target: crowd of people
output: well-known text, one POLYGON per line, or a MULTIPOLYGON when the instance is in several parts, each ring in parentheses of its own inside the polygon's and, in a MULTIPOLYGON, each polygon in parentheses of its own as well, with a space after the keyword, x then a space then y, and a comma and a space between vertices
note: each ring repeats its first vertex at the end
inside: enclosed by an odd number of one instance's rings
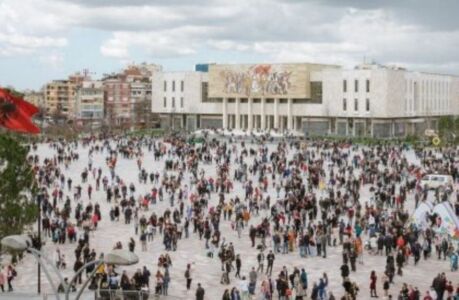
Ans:
MULTIPOLYGON (((208 299, 209 283, 200 282, 193 286, 194 272, 206 272, 197 268, 191 256, 201 250, 190 248, 190 261, 182 272, 172 267, 171 254, 187 239, 198 239, 210 264, 221 264, 220 283, 223 287, 222 300, 271 299, 311 299, 315 300, 383 298, 412 300, 423 299, 459 299, 459 276, 457 272, 458 242, 448 234, 438 230, 440 215, 429 215, 425 227, 416 226, 410 217, 417 206, 424 202, 448 203, 459 216, 459 195, 456 191, 459 175, 458 152, 457 148, 431 149, 414 149, 402 144, 364 146, 326 141, 279 140, 273 143, 261 138, 255 141, 215 138, 208 138, 201 144, 188 143, 185 137, 172 136, 161 139, 123 137, 91 138, 70 142, 61 140, 49 142, 47 156, 37 150, 39 145, 33 145, 29 159, 40 185, 44 235, 53 243, 55 266, 62 269, 73 267, 74 272, 104 255, 92 244, 103 216, 107 217, 112 227, 129 226, 133 228, 133 236, 119 236, 119 241, 112 241, 114 250, 124 248, 137 253, 148 252, 151 244, 162 243, 164 251, 156 265, 143 261, 146 265, 131 274, 109 265, 87 265, 86 275, 96 272, 89 289, 125 290, 144 290, 159 295, 168 296, 173 278, 182 278, 187 290, 193 289, 195 299, 208 299), (451 268, 437 274, 421 274, 433 279, 429 290, 420 290, 416 281, 404 277, 405 268, 449 259, 451 268), (431 173, 452 175, 453 183, 431 191, 420 183, 423 176, 431 173), (131 178, 118 167, 119 160, 129 160, 136 166, 137 178, 131 178), (364 265, 367 255, 384 259, 385 265, 364 265), (67 173, 72 164, 84 164, 79 176, 67 173), (61 248, 70 243, 74 245, 74 257, 66 257, 61 248), (145 156, 151 156, 164 167, 157 169, 145 163, 145 156), (357 276, 365 270, 371 271, 365 287, 357 276), (341 275, 341 282, 333 282, 328 278, 331 273, 341 275), (249 249, 242 249, 239 242, 230 242, 249 239, 249 249), (330 264, 330 253, 338 254, 342 257, 330 264), (252 264, 247 257, 254 254, 257 261, 252 264), (140 186, 148 186, 148 193, 141 192, 140 186), (106 161, 94 159, 102 154, 106 161), (290 264, 284 264, 284 257, 288 257, 290 264), (395 283, 402 287, 396 290, 395 283)), ((84 281, 81 274, 74 283, 66 283, 78 286, 84 281)))

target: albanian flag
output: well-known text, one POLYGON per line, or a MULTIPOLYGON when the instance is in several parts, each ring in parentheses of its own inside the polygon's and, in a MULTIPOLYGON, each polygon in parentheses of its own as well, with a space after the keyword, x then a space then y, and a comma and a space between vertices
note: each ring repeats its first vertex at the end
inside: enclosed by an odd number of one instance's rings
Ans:
POLYGON ((13 131, 25 133, 31 133, 35 134, 40 132, 40 129, 32 122, 31 117, 38 112, 38 108, 22 99, 22 98, 15 95, 10 91, 5 89, 0 88, 0 126, 4 127, 13 131))

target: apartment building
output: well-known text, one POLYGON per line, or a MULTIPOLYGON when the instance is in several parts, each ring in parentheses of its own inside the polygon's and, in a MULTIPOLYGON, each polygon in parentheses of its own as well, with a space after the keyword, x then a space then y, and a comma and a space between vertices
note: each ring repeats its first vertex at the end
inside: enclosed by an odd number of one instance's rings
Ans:
POLYGON ((77 89, 76 104, 75 110, 76 114, 76 120, 83 124, 100 124, 104 117, 104 89, 102 81, 92 80, 86 80, 81 83, 81 86, 77 89))
POLYGON ((152 99, 152 78, 156 72, 161 72, 161 66, 150 64, 131 65, 124 69, 122 72, 105 76, 103 80, 104 89, 105 117, 106 122, 110 125, 119 126, 126 128, 130 128, 151 127, 155 115, 151 112, 152 99))
POLYGON ((64 80, 55 80, 45 85, 44 92, 45 104, 46 110, 46 114, 50 116, 61 117, 69 119, 74 119, 76 115, 75 110, 77 90, 81 85, 84 80, 85 80, 86 76, 79 73, 75 73, 64 80))

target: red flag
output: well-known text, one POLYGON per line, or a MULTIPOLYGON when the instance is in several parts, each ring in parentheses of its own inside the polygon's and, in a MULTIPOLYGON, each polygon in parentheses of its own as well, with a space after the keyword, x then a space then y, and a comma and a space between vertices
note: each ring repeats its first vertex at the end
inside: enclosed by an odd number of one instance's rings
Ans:
POLYGON ((40 129, 31 121, 31 117, 38 112, 38 108, 35 106, 12 94, 10 91, 0 88, 0 125, 11 130, 19 132, 28 133, 39 133, 40 129))

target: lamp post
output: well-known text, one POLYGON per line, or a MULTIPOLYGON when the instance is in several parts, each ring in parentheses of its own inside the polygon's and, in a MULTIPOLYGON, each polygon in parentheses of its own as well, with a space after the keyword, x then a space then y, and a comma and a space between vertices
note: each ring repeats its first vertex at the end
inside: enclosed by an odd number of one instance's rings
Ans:
MULTIPOLYGON (((42 200, 44 196, 42 192, 37 195, 38 213, 37 227, 38 231, 38 237, 37 237, 40 244, 40 246, 39 251, 41 248, 41 228, 42 218, 41 214, 42 210, 42 200)), ((39 262, 37 265, 37 274, 38 278, 37 283, 37 293, 40 294, 41 292, 41 266, 39 262)))
POLYGON ((139 259, 137 255, 129 251, 120 249, 113 250, 104 256, 103 259, 95 260, 88 263, 83 266, 77 271, 67 285, 60 271, 56 267, 43 253, 32 247, 32 242, 29 237, 22 235, 12 235, 3 238, 1 241, 1 245, 9 249, 16 251, 26 251, 32 254, 42 268, 49 282, 57 300, 60 300, 60 296, 45 264, 45 262, 50 266, 59 278, 61 284, 65 289, 65 299, 69 300, 72 284, 76 279, 88 266, 97 265, 97 266, 80 288, 75 299, 78 300, 81 296, 84 290, 96 273, 97 269, 103 264, 118 265, 125 265, 123 266, 132 265, 138 263, 139 259))
POLYGON ((77 280, 78 275, 86 269, 87 266, 96 265, 93 271, 90 275, 82 285, 76 296, 75 300, 78 300, 81 296, 84 290, 91 280, 92 280, 100 266, 105 263, 111 265, 122 265, 126 266, 131 265, 138 263, 139 259, 137 255, 129 251, 120 249, 115 249, 117 250, 113 250, 104 256, 103 259, 91 261, 83 266, 75 273, 73 277, 69 282, 70 283, 66 286, 65 295, 65 299, 69 300, 71 290, 72 282, 77 280))
POLYGON ((50 284, 52 289, 56 296, 56 299, 60 300, 60 298, 55 285, 51 278, 50 274, 43 261, 47 262, 47 264, 51 266, 60 279, 61 283, 65 282, 64 281, 61 274, 50 260, 39 251, 32 247, 32 242, 29 237, 22 235, 13 235, 3 238, 1 241, 2 246, 8 249, 21 252, 22 251, 26 251, 31 253, 37 261, 40 266, 42 267, 45 274, 50 284))

